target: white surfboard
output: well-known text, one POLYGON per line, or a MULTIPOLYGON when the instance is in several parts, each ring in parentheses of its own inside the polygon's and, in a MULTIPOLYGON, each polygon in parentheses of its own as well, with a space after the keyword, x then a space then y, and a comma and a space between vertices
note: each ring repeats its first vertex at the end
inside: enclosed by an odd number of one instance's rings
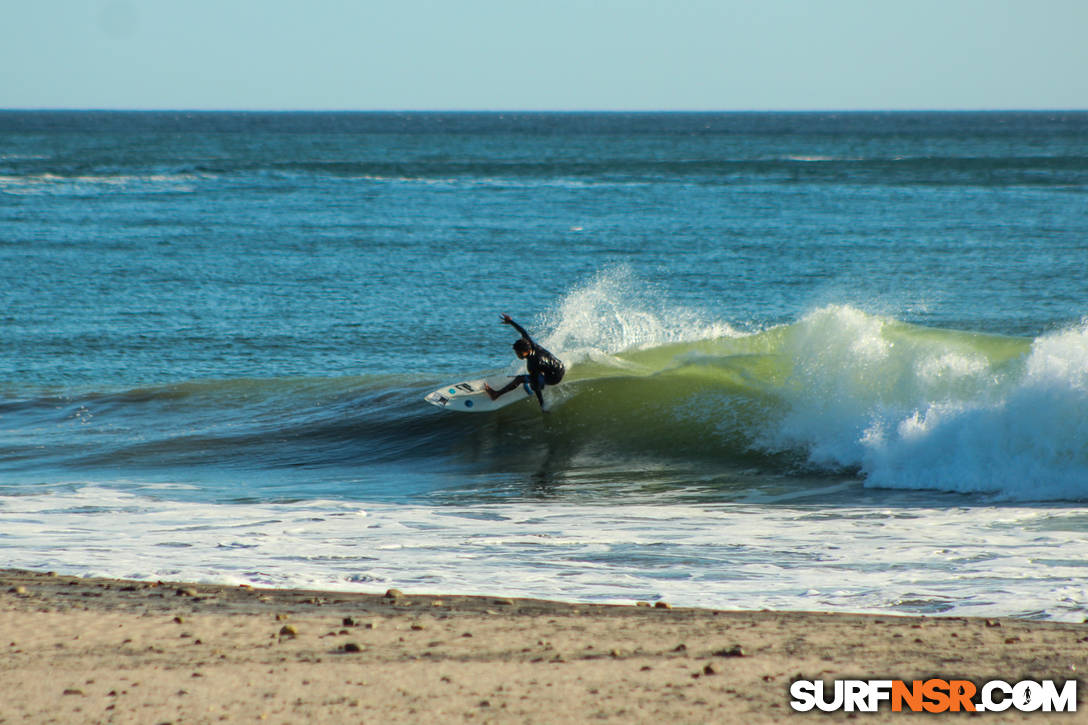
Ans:
POLYGON ((457 383, 441 387, 425 396, 426 401, 439 407, 460 412, 486 412, 493 411, 535 395, 527 385, 520 385, 495 400, 491 399, 484 389, 485 383, 495 390, 499 390, 510 382, 511 376, 498 376, 457 383))

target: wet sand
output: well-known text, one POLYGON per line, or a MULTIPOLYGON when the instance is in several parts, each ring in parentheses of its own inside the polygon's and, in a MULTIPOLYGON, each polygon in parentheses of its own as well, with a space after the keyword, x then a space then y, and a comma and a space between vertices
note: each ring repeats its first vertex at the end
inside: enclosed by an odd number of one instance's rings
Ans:
MULTIPOLYGON (((872 723, 911 720, 909 713, 793 713, 788 688, 794 679, 866 679, 1069 680, 1088 670, 1088 625, 1015 620, 755 611, 717 611, 681 608, 571 604, 538 600, 400 593, 361 594, 77 578, 16 570, 0 570, 0 682, 3 694, 0 723, 359 723, 363 722, 628 723, 768 723, 797 718, 872 723)), ((1084 687, 1079 685, 1077 713, 915 715, 928 721, 982 717, 982 722, 1088 722, 1084 687)))

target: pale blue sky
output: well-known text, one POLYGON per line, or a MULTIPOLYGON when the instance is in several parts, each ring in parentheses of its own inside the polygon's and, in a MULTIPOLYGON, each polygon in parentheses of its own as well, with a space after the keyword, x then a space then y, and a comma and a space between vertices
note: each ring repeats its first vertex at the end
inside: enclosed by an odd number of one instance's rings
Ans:
POLYGON ((1088 109, 1088 0, 535 0, 0 0, 0 108, 500 110, 1088 109))

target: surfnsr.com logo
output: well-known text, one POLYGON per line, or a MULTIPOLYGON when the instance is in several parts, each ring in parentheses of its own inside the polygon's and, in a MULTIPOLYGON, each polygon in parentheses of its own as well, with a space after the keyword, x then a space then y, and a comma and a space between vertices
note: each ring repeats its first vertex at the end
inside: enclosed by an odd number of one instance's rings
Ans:
POLYGON ((841 710, 848 712, 876 712, 887 702, 892 712, 1003 712, 1011 708, 1022 712, 1075 712, 1077 701, 1077 680, 1068 680, 1059 687, 1053 680, 1009 682, 998 680, 986 682, 980 687, 967 680, 928 679, 924 680, 838 680, 828 683, 818 680, 796 680, 790 685, 791 707, 796 711, 805 712, 817 709, 826 712, 841 710))

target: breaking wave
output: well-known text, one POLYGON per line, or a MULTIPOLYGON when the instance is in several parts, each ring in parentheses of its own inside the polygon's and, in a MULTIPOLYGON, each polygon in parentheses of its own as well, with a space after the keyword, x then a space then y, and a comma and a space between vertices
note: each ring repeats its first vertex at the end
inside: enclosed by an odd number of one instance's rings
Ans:
MULTIPOLYGON (((707 474, 756 468, 786 476, 825 473, 860 477, 868 487, 973 493, 1010 500, 1083 500, 1088 498, 1088 323, 1031 339, 921 327, 838 304, 817 309, 790 324, 742 332, 725 323, 704 320, 697 311, 656 307, 644 290, 634 291, 622 271, 602 275, 564 297, 542 323, 542 341, 571 364, 564 385, 551 390, 554 411, 544 418, 532 403, 519 403, 489 415, 458 415, 427 406, 421 396, 449 380, 420 375, 196 381, 140 389, 56 397, 14 397, 0 402, 8 427, 0 442, 0 469, 14 475, 46 464, 83 471, 170 468, 252 470, 333 467, 355 469, 393 465, 412 469, 502 472, 542 459, 570 474, 609 461, 636 461, 627 468, 682 466, 707 474)), ((497 371, 465 371, 464 379, 497 371)))

